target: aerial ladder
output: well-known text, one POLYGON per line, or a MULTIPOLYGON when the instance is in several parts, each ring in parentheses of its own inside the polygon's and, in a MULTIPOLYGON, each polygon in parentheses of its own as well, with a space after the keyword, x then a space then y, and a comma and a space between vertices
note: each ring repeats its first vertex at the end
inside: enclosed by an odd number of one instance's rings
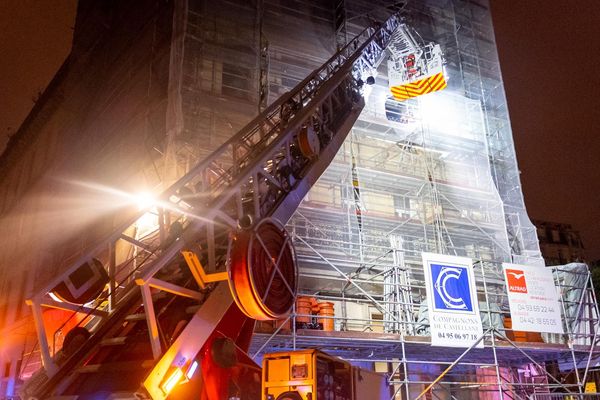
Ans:
POLYGON ((200 398, 204 399, 259 398, 260 373, 245 353, 249 346, 255 320, 271 320, 286 317, 294 304, 298 281, 295 253, 290 238, 283 227, 306 194, 333 159, 363 108, 362 86, 370 82, 400 21, 397 15, 392 15, 387 21, 368 27, 294 88, 277 100, 235 135, 163 192, 157 200, 143 210, 133 211, 121 225, 66 267, 63 272, 28 299, 36 326, 43 366, 23 387, 21 395, 24 399, 131 399, 200 398), (57 331, 45 326, 43 313, 48 308, 67 310, 71 314, 57 331), (57 346, 57 334, 69 327, 61 346, 57 346))
POLYGON ((390 92, 385 104, 386 116, 388 120, 405 124, 414 122, 415 118, 413 111, 414 107, 410 105, 414 98, 446 89, 448 78, 445 71, 445 59, 440 45, 433 42, 425 42, 414 28, 402 22, 395 31, 387 49, 389 56, 387 63, 388 71, 388 84, 390 92))

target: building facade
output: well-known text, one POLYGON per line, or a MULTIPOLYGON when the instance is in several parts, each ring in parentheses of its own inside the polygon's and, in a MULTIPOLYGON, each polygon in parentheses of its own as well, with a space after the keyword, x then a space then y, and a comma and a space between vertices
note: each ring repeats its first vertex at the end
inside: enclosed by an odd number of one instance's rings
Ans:
MULTIPOLYGON (((373 74, 373 83, 365 91, 365 108, 336 157, 287 224, 297 252, 301 295, 329 310, 318 319, 311 311, 295 309, 290 320, 258 325, 251 353, 258 360, 265 351, 317 346, 373 369, 388 371, 395 398, 414 398, 461 354, 457 349, 445 348, 431 354, 421 254, 425 252, 467 257, 473 259, 480 308, 487 327, 509 336, 507 296, 501 266, 502 262, 543 266, 536 231, 525 210, 488 2, 484 0, 417 0, 404 2, 349 0, 264 0, 104 2, 81 1, 79 5, 72 53, 1 159, 0 214, 2 218, 1 284, 0 325, 12 344, 3 346, 0 359, 6 367, 3 394, 12 395, 18 379, 28 378, 39 365, 35 334, 24 300, 120 223, 127 202, 114 193, 161 192, 299 82, 367 26, 398 12, 424 49, 429 42, 441 46, 447 88, 400 103, 389 98, 389 63, 383 62, 373 74)), ((550 389, 561 386, 546 377, 546 361, 557 364, 580 359, 588 353, 565 346, 565 337, 539 337, 551 350, 537 354, 533 364, 521 353, 537 346, 533 343, 515 351, 500 334, 488 333, 485 348, 470 354, 435 390, 437 398, 496 398, 503 390, 522 396, 533 394, 533 381, 550 389)), ((565 324, 585 348, 594 334, 565 324)), ((58 321, 52 337, 59 343, 66 334, 58 321)), ((583 303, 592 310, 588 297, 583 303)))
POLYGON ((540 245, 540 249, 546 265, 559 265, 571 262, 586 262, 585 249, 579 231, 575 230, 570 224, 560 223, 538 220, 532 220, 536 227, 540 245))

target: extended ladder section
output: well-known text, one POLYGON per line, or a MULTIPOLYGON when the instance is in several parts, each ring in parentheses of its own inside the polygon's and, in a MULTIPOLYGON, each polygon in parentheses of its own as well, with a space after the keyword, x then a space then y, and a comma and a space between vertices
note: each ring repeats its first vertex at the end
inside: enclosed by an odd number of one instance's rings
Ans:
MULTIPOLYGON (((162 193, 159 199, 146 209, 132 214, 129 219, 68 267, 28 301, 32 308, 44 367, 23 387, 23 398, 50 398, 91 399, 149 397, 156 399, 166 398, 177 381, 189 378, 202 362, 202 375, 211 370, 206 353, 207 346, 226 348, 220 337, 232 339, 243 350, 248 348, 253 319, 275 319, 287 314, 295 296, 297 272, 283 264, 295 263, 293 251, 281 223, 285 223, 334 157, 364 106, 361 87, 381 61, 399 19, 394 15, 383 24, 367 28, 293 89, 275 102, 234 136, 162 193), (49 307, 72 311, 59 330, 48 330, 44 323, 44 310, 49 307), (268 265, 245 258, 248 254, 262 254, 268 265), (264 274, 263 287, 254 287, 264 274)), ((205 374, 203 386, 208 398, 225 398, 227 384, 210 382, 210 377, 205 374)), ((213 351, 214 365, 227 365, 228 361, 213 351)))
MULTIPOLYGON (((405 24, 401 24, 394 33, 388 49, 390 56, 388 63, 389 86, 391 94, 390 99, 400 102, 426 94, 441 90, 447 87, 447 79, 444 73, 444 58, 440 45, 432 42, 425 43, 414 29, 405 24)), ((392 104, 387 104, 386 108, 393 108, 392 104)), ((398 119, 388 118, 392 120, 398 119)))

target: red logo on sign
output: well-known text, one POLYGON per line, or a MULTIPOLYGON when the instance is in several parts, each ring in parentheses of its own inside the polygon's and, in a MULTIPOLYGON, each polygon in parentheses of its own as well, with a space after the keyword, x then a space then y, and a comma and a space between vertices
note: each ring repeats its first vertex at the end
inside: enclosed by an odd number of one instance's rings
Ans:
POLYGON ((506 269, 506 274, 508 282, 508 290, 511 292, 523 293, 527 293, 527 288, 524 271, 520 270, 512 269, 506 269))

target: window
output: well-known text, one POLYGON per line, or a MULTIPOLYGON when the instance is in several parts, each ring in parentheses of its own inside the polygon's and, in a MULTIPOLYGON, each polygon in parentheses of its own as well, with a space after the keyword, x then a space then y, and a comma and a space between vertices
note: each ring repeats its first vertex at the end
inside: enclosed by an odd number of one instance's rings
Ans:
POLYGON ((544 240, 546 239, 546 231, 545 229, 540 227, 541 228, 537 228, 537 231, 539 239, 544 240))
POLYGON ((250 98, 251 82, 252 74, 250 69, 237 65, 223 63, 222 82, 222 94, 235 97, 247 99, 250 98))

